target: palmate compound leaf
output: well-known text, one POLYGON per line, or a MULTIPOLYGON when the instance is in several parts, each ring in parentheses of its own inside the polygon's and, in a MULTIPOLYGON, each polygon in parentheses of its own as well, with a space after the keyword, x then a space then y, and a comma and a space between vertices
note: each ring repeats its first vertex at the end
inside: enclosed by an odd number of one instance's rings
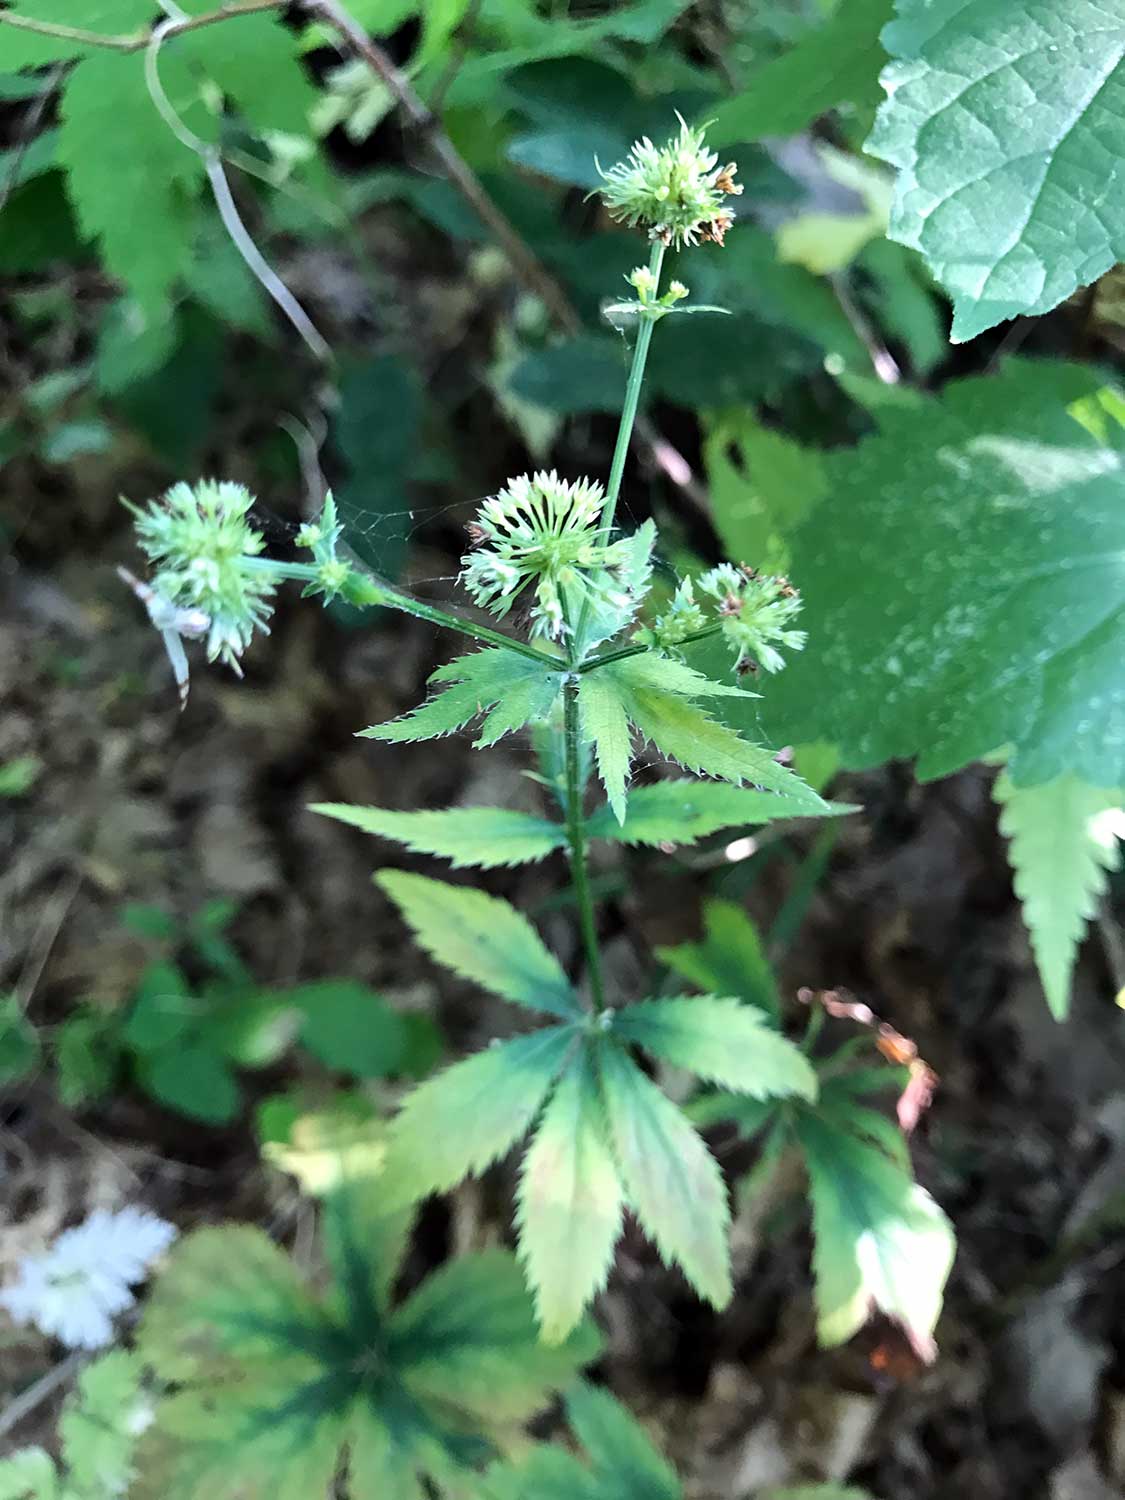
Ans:
POLYGON ((867 149, 899 168, 890 237, 920 250, 955 302, 954 340, 967 340, 1007 318, 1046 312, 1125 258, 1125 208, 1119 188, 1120 161, 1125 154, 1125 4, 1117 0, 943 0, 897 0, 898 19, 883 32, 884 44, 895 60, 883 74, 887 94, 867 149))
POLYGON ((567 843, 563 825, 524 812, 490 807, 414 811, 406 812, 344 804, 312 804, 310 809, 372 834, 404 844, 412 852, 430 854, 449 859, 454 868, 497 868, 540 860, 567 843))
POLYGON ((768 732, 799 744, 821 739, 838 745, 844 766, 863 767, 894 757, 916 756, 922 778, 944 775, 1007 744, 1013 746, 1009 771, 1016 785, 1036 785, 1070 772, 1096 786, 1125 785, 1125 677, 1119 669, 1125 635, 1125 453, 1116 424, 1092 401, 1101 384, 1094 370, 1055 362, 1011 361, 1000 375, 952 383, 923 413, 887 412, 882 433, 825 460, 834 504, 819 508, 791 537, 792 576, 804 596, 809 646, 767 685, 751 719, 734 699, 724 701, 723 716, 737 726, 761 718, 768 732))
POLYGON ((559 695, 564 674, 534 660, 497 646, 467 653, 436 670, 429 680, 443 686, 420 707, 398 718, 360 732, 360 737, 392 742, 408 742, 440 737, 460 730, 476 718, 484 716, 476 747, 486 747, 529 724, 546 720, 559 695))
POLYGON ((530 1127, 575 1045, 575 1034, 570 1027, 553 1027, 491 1046, 447 1068, 411 1092, 390 1127, 388 1156, 380 1188, 388 1203, 408 1201, 450 1188, 468 1174, 479 1174, 508 1151, 530 1127))
POLYGON ((703 711, 694 700, 703 697, 745 699, 751 695, 667 657, 648 653, 610 664, 583 675, 579 691, 584 732, 594 741, 599 767, 611 806, 620 823, 625 817, 625 782, 631 757, 630 724, 665 756, 690 770, 739 785, 749 782, 787 797, 796 811, 818 816, 827 807, 823 800, 795 775, 779 764, 771 752, 747 741, 703 711))
POLYGON ((605 1285, 622 1225, 623 1191, 610 1143, 593 1058, 584 1047, 573 1058, 547 1106, 522 1165, 516 1213, 520 1256, 535 1298, 537 1314, 545 1340, 553 1343, 566 1336, 579 1320, 585 1308, 605 1285))
POLYGON ((1057 1020, 1065 1019, 1069 1005, 1071 975, 1084 929, 1106 887, 1107 875, 1120 864, 1119 840, 1125 827, 1122 792, 1094 788, 1073 775, 1067 774, 1039 786, 1016 788, 1005 774, 998 778, 993 792, 1002 809, 999 827, 1010 840, 1009 855, 1015 874, 1015 883, 1049 1007, 1057 1020))
POLYGON ((506 1000, 566 1019, 578 1018, 580 1011, 577 998, 558 960, 549 952, 527 919, 507 902, 470 888, 460 887, 402 871, 385 870, 374 879, 398 907, 422 946, 440 963, 506 1000))
POLYGON ((805 1057, 795 1045, 770 1026, 761 1011, 737 999, 708 996, 649 999, 615 1012, 612 1033, 678 1067, 686 1068, 702 1079, 758 1099, 788 1096, 815 1099, 817 1091, 816 1075, 805 1057))
MULTIPOLYGON (((330 1494, 345 1459, 347 1500, 423 1500, 423 1475, 445 1482, 494 1455, 493 1437, 529 1415, 597 1353, 598 1337, 586 1326, 563 1347, 548 1349, 537 1341, 532 1308, 513 1257, 500 1250, 463 1258, 435 1274, 402 1307, 388 1308, 385 1289, 392 1279, 393 1262, 376 1267, 373 1245, 355 1223, 332 1256, 336 1287, 322 1303, 310 1296, 286 1256, 257 1229, 229 1226, 198 1231, 182 1241, 151 1299, 139 1332, 139 1353, 158 1376, 178 1388, 160 1403, 154 1425, 142 1440, 134 1495, 143 1500, 320 1500, 330 1494)), ((379 1247, 393 1258, 398 1236, 379 1247)))
POLYGON ((953 1259, 954 1239, 948 1220, 924 1189, 877 1145, 841 1127, 839 1121, 804 1108, 796 1113, 793 1125, 808 1167, 815 1241, 813 1265, 819 1341, 830 1346, 847 1341, 866 1321, 876 1307, 900 1324, 920 1358, 934 1358, 933 1330, 941 1307, 944 1284, 953 1259))

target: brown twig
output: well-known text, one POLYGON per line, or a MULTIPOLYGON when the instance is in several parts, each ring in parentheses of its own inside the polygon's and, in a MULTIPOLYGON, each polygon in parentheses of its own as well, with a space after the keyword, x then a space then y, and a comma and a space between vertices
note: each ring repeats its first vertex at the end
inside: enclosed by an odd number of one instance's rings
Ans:
MULTIPOLYGON (((21 16, 9 10, 0 10, 0 24, 79 45, 130 53, 140 52, 148 46, 152 36, 152 28, 147 28, 140 32, 123 35, 111 35, 21 16)), ((174 21, 164 34, 166 40, 172 35, 180 35, 241 16, 281 9, 286 0, 243 0, 240 4, 225 5, 211 12, 174 21)))

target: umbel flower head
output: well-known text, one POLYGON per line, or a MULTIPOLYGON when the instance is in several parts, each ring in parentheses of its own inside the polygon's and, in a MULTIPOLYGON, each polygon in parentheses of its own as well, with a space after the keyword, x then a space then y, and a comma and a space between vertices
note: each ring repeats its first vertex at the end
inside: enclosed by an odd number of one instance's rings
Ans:
POLYGON ((717 600, 719 620, 723 635, 735 651, 737 669, 754 671, 759 666, 772 674, 786 665, 778 646, 799 651, 806 645, 807 633, 790 627, 802 606, 800 595, 784 577, 764 576, 750 569, 723 563, 698 579, 699 590, 717 600))
POLYGON ((208 480, 193 485, 178 483, 161 498, 134 510, 138 542, 156 570, 150 584, 157 595, 175 609, 189 609, 206 615, 207 656, 212 661, 220 658, 239 672, 239 658, 249 644, 256 629, 266 631, 276 580, 267 572, 246 565, 264 549, 263 537, 247 520, 254 501, 250 492, 236 483, 208 480))
POLYGON ((743 191, 734 181, 735 164, 720 166, 716 154, 704 146, 704 129, 691 129, 680 116, 680 133, 659 149, 646 137, 635 143, 627 159, 601 174, 605 183, 601 193, 612 217, 632 227, 646 227, 651 238, 679 247, 708 239, 720 245, 734 219, 724 200, 743 191))
POLYGON ((506 487, 483 503, 469 530, 474 547, 463 559, 462 580, 477 604, 503 618, 524 591, 531 588, 536 599, 531 609, 531 634, 558 639, 566 630, 566 603, 580 604, 586 596, 613 602, 616 591, 613 570, 628 560, 623 542, 606 543, 599 532, 605 495, 600 484, 583 478, 568 484, 553 471, 511 479, 506 487))

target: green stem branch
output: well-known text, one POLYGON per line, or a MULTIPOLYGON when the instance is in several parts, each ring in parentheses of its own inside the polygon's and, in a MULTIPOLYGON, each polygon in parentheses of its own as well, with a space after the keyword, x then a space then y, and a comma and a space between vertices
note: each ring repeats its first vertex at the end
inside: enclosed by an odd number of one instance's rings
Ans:
MULTIPOLYGON (((651 646, 644 644, 634 644, 611 651, 587 660, 575 669, 580 675, 608 664, 640 655, 652 650, 651 646)), ((716 624, 707 626, 684 637, 677 647, 684 646, 713 637, 721 632, 721 626, 716 624)))
POLYGON ((582 779, 580 772, 580 734, 578 704, 578 677, 572 674, 564 684, 564 762, 566 797, 566 831, 569 850, 572 879, 594 1008, 598 1011, 604 1010, 605 1001, 592 896, 587 868, 582 779))
MULTIPOLYGON (((365 571, 355 570, 353 581, 343 594, 345 601, 359 607, 384 607, 404 612, 482 643, 503 648, 561 672, 565 666, 562 660, 533 646, 414 598, 381 582, 365 571)), ((311 583, 320 582, 320 569, 313 564, 289 563, 258 557, 243 558, 243 565, 249 571, 264 573, 276 578, 311 583)))
MULTIPOLYGON (((5 25, 74 44, 129 53, 139 52, 148 46, 153 34, 150 28, 134 34, 114 35, 77 28, 58 23, 24 17, 6 9, 0 11, 0 25, 5 25)), ((281 10, 285 0, 243 0, 238 4, 230 4, 205 14, 174 21, 164 34, 166 39, 244 15, 281 10)))

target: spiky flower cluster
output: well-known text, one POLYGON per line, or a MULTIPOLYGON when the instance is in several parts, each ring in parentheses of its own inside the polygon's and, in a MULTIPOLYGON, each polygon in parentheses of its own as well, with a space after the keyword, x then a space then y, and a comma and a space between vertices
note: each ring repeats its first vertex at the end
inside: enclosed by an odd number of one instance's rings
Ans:
POLYGON ((567 609, 579 606, 586 599, 609 599, 615 590, 614 570, 628 560, 623 542, 607 543, 599 531, 605 495, 600 484, 583 478, 568 484, 553 471, 512 479, 504 489, 484 502, 469 529, 474 548, 463 558, 462 581, 477 604, 503 619, 526 589, 534 591, 535 601, 530 612, 531 635, 557 639, 567 631, 567 609))
POLYGON ((264 549, 263 536, 249 523, 248 514, 254 502, 248 490, 235 483, 207 480, 193 486, 179 482, 160 499, 133 509, 139 543, 156 571, 150 582, 157 595, 174 607, 199 611, 207 617, 207 655, 210 660, 220 659, 236 669, 257 628, 266 631, 277 580, 267 572, 246 565, 264 549))
POLYGON ((722 563, 697 579, 700 590, 718 601, 718 615, 723 635, 735 651, 737 669, 755 671, 759 665, 771 674, 781 670, 786 663, 777 646, 797 651, 803 649, 807 639, 806 632, 790 628, 802 605, 800 595, 784 577, 762 575, 748 568, 722 563))
POLYGON ((703 129, 691 129, 680 116, 680 133, 659 149, 646 137, 635 143, 627 159, 602 174, 605 184, 601 194, 612 217, 632 227, 645 227, 652 238, 677 247, 709 240, 721 245, 734 219, 724 200, 743 191, 734 181, 735 165, 720 166, 716 154, 705 147, 703 129))

